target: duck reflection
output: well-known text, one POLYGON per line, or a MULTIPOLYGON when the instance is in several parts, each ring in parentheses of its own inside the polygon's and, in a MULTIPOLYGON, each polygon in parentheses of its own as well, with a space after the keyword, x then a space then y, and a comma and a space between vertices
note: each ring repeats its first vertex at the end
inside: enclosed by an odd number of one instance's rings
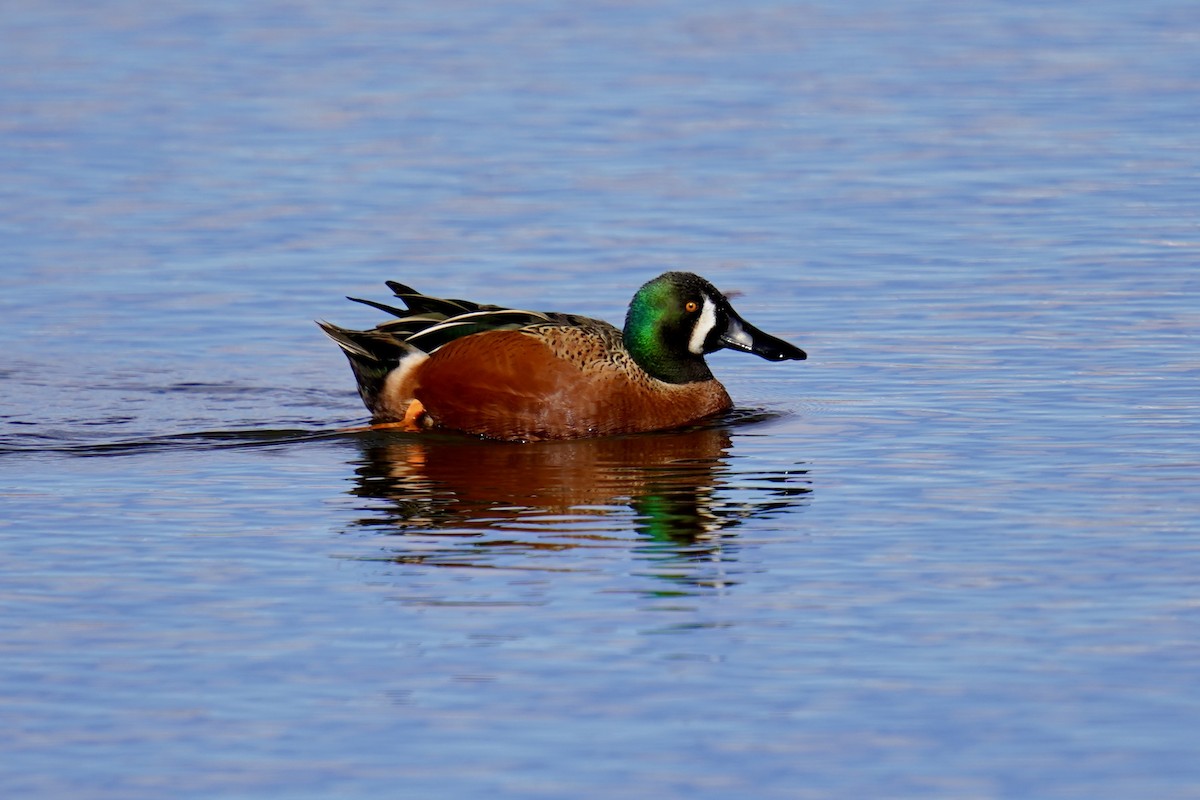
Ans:
POLYGON ((811 490, 805 469, 793 468, 775 472, 738 472, 730 468, 732 437, 725 427, 707 427, 684 431, 530 444, 494 443, 450 435, 371 432, 359 436, 363 457, 357 467, 353 495, 370 500, 356 526, 409 537, 409 545, 392 553, 389 560, 445 566, 495 566, 496 554, 530 553, 615 545, 628 550, 631 530, 637 537, 634 547, 640 558, 654 562, 655 576, 693 586, 728 582, 725 569, 711 566, 732 561, 737 547, 730 530, 748 519, 783 513, 802 505, 811 490), (710 566, 699 575, 694 567, 703 563, 710 566))

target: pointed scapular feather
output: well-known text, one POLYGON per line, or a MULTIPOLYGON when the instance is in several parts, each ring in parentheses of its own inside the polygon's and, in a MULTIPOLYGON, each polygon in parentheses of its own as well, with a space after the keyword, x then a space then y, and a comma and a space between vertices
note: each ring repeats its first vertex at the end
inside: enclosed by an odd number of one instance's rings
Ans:
POLYGON ((405 338, 447 320, 444 315, 415 315, 383 322, 376 326, 374 330, 385 331, 405 338))
POLYGON ((394 280, 387 280, 384 284, 398 296, 405 294, 421 294, 413 288, 394 280))
POLYGON ((495 330, 507 330, 516 329, 532 323, 549 321, 549 316, 539 312, 511 309, 499 309, 482 311, 459 315, 425 329, 409 337, 406 341, 429 353, 454 340, 477 333, 495 330))
POLYGON ((370 365, 394 364, 407 355, 419 350, 429 354, 455 339, 486 331, 516 329, 526 325, 559 320, 563 315, 513 309, 461 300, 426 296, 399 282, 387 281, 387 285, 405 305, 405 309, 367 299, 347 297, 352 301, 378 309, 394 317, 366 331, 349 330, 324 322, 318 323, 350 358, 356 369, 371 371, 370 365))
POLYGON ((347 296, 348 300, 375 308, 391 315, 402 318, 410 315, 411 312, 397 308, 393 306, 379 302, 373 300, 347 296))
POLYGON ((403 284, 393 281, 387 281, 386 284, 401 301, 412 311, 418 313, 442 313, 449 317, 480 310, 486 308, 475 302, 457 299, 433 297, 422 294, 403 284))
POLYGON ((401 294, 396 296, 411 310, 417 313, 441 313, 451 317, 466 313, 470 313, 478 310, 478 305, 450 299, 440 298, 417 294, 401 294))

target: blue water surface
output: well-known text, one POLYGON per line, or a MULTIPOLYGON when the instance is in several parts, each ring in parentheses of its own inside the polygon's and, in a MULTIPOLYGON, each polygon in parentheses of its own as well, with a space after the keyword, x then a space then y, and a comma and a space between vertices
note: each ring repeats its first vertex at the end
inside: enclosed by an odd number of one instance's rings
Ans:
POLYGON ((630 797, 1190 798, 1200 796, 1200 360, 1200 11, 1193 2, 836 2, 486 3, 132 2, 14 4, 0 12, 0 589, 0 795, 37 798, 630 797), (438 295, 620 320, 635 287, 665 269, 695 270, 729 293, 747 320, 808 350, 808 362, 773 364, 728 351, 709 358, 739 408, 730 416, 684 432, 512 446, 452 436, 370 432, 344 359, 311 321, 369 327, 380 315, 342 295, 387 299, 386 278, 438 295))

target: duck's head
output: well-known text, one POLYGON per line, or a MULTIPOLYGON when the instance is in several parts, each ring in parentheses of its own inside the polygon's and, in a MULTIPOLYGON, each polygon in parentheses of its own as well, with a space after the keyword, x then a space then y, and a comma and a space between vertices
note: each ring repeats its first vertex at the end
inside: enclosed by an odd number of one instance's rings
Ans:
POLYGON ((643 285, 634 296, 627 313, 623 334, 624 343, 636 362, 652 376, 670 383, 687 383, 711 379, 712 375, 704 360, 704 355, 725 347, 751 353, 771 361, 804 360, 807 354, 798 347, 762 332, 742 319, 731 306, 727 298, 706 280, 692 273, 667 272, 643 285))

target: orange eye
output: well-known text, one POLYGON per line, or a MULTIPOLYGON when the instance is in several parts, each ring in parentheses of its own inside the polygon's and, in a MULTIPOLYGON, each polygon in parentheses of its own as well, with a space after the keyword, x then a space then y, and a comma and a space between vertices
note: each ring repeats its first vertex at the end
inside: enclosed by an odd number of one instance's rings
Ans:
POLYGON ((698 302, 692 301, 688 301, 685 305, 685 310, 689 313, 695 313, 699 308, 698 302))

